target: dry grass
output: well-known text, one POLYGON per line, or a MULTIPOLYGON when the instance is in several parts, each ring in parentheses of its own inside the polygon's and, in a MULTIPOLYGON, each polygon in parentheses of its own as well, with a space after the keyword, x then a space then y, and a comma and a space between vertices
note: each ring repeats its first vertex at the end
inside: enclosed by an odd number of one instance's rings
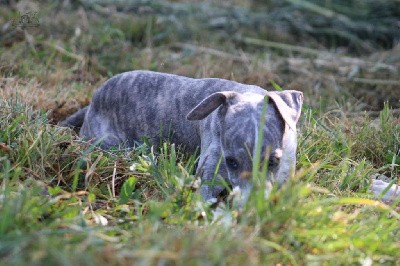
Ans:
POLYGON ((400 150, 400 74, 398 32, 393 32, 393 21, 398 21, 396 1, 284 1, 187 1, 121 1, 113 5, 104 0, 92 1, 20 1, 0 6, 0 214, 0 262, 7 264, 153 264, 301 265, 305 264, 332 265, 381 263, 395 265, 399 259, 399 201, 386 206, 367 192, 371 176, 379 172, 398 183, 400 150), (202 201, 193 186, 196 155, 182 154, 174 145, 166 144, 158 152, 145 145, 129 151, 105 151, 81 140, 70 130, 51 125, 89 103, 94 90, 111 75, 134 69, 147 69, 197 77, 222 77, 271 89, 273 80, 285 89, 298 89, 305 93, 306 102, 301 121, 296 178, 266 199, 256 191, 243 211, 227 207, 219 211, 233 222, 225 225, 213 219, 213 210, 202 201), (11 28, 10 21, 18 16, 17 11, 40 10, 40 26, 36 28, 11 28), (368 20, 374 12, 381 15, 381 21, 368 20), (133 163, 137 168, 133 171, 129 168, 133 163))
MULTIPOLYGON (((291 41, 287 44, 255 34, 261 32, 256 28, 250 29, 236 16, 232 16, 233 8, 223 9, 211 4, 203 4, 195 17, 179 16, 179 12, 190 15, 192 4, 180 3, 170 5, 133 2, 123 8, 102 5, 100 0, 100 5, 85 4, 84 7, 75 7, 76 12, 57 12, 55 8, 58 4, 40 6, 40 28, 18 29, 14 30, 7 24, 13 17, 13 12, 4 12, 3 23, 2 52, 1 60, 3 77, 19 75, 37 81, 42 90, 51 92, 54 104, 43 98, 34 105, 48 110, 53 109, 61 113, 54 116, 55 120, 64 117, 69 111, 59 110, 60 104, 75 111, 77 105, 82 106, 88 103, 87 96, 109 75, 133 69, 150 69, 196 77, 220 77, 258 85, 268 88, 272 79, 284 88, 300 89, 310 95, 308 105, 319 106, 318 99, 322 98, 332 100, 323 104, 325 110, 335 108, 335 102, 349 102, 352 107, 347 111, 380 110, 386 100, 394 109, 399 107, 399 65, 400 49, 394 43, 392 49, 382 51, 376 50, 361 57, 354 57, 345 53, 324 47, 317 49, 299 45, 297 41, 291 41), (226 23, 230 23, 240 30, 245 30, 252 38, 239 35, 226 36, 230 29, 226 23), (222 24, 215 29, 206 22, 199 20, 200 17, 209 17, 211 21, 225 18, 222 24), (83 91, 82 95, 77 94, 67 95, 76 90, 83 91), (173 22, 173 16, 180 20, 173 22)), ((39 8, 22 1, 15 8, 21 10, 39 8)), ((279 26, 280 20, 268 21, 264 23, 275 23, 279 26)), ((283 3, 283 10, 289 6, 283 3)), ((258 21, 263 22, 264 14, 258 21)), ((247 12, 245 8, 237 12, 247 12)), ((325 12, 321 16, 327 19, 325 12)), ((340 19, 334 16, 331 20, 340 19)), ((308 38, 309 44, 313 41, 308 38)))

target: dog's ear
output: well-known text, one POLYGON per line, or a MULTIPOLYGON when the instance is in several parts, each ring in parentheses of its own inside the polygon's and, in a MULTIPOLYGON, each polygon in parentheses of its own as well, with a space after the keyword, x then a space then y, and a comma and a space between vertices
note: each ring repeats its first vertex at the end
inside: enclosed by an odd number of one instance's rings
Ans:
POLYGON ((303 93, 299 91, 291 90, 284 90, 286 91, 279 92, 273 91, 275 92, 268 92, 266 96, 273 101, 282 117, 286 123, 291 129, 296 130, 296 125, 299 119, 303 102, 303 93))
POLYGON ((201 120, 208 116, 209 114, 215 110, 221 105, 228 105, 232 104, 232 100, 238 95, 238 93, 231 91, 224 91, 222 92, 218 92, 211 94, 211 95, 204 99, 195 107, 189 112, 186 118, 191 121, 197 120, 201 120))

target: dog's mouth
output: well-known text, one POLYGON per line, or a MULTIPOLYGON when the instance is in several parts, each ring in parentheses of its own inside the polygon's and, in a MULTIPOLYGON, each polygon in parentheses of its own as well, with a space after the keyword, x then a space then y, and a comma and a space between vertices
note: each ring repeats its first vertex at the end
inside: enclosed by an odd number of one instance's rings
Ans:
POLYGON ((220 203, 228 203, 226 202, 230 199, 228 197, 230 193, 231 189, 229 188, 225 188, 219 192, 215 198, 216 200, 212 204, 210 207, 213 209, 217 208, 220 203))
POLYGON ((230 196, 232 191, 232 186, 228 183, 226 183, 223 185, 210 186, 209 189, 211 190, 212 196, 211 198, 207 199, 207 201, 210 205, 211 208, 215 208, 219 206, 220 203, 227 204, 229 203, 230 196))
POLYGON ((227 203, 228 199, 229 201, 229 196, 232 190, 232 186, 230 185, 227 187, 226 187, 219 192, 217 196, 216 195, 217 200, 216 204, 221 203, 219 202, 227 203))

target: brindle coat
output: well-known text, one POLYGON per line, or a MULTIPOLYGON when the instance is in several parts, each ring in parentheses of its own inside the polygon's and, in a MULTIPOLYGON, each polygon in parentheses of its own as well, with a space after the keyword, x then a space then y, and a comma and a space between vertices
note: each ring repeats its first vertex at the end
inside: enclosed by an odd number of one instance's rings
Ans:
POLYGON ((282 184, 293 172, 296 159, 297 138, 296 125, 300 115, 303 98, 302 93, 297 91, 268 92, 260 87, 217 78, 195 79, 169 74, 146 71, 131 71, 114 76, 103 84, 95 93, 90 105, 82 109, 61 123, 62 126, 81 127, 80 136, 86 139, 100 139, 102 147, 107 148, 123 145, 132 147, 145 136, 149 138, 151 144, 156 145, 165 140, 181 145, 189 152, 193 152, 200 146, 200 156, 197 172, 202 178, 201 195, 207 200, 216 197, 223 190, 223 186, 212 184, 215 178, 215 169, 219 163, 218 177, 222 177, 233 187, 239 186, 248 197, 252 183, 248 180, 252 169, 252 158, 255 156, 262 111, 265 97, 269 98, 265 119, 265 124, 261 127, 263 131, 262 148, 262 159, 269 163, 268 175, 270 179, 282 184))

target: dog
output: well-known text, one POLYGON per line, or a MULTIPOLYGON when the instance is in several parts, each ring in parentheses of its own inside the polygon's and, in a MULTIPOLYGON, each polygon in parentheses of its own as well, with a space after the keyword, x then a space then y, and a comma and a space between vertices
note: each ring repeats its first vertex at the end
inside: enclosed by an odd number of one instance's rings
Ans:
POLYGON ((303 102, 303 93, 295 90, 275 91, 267 91, 260 87, 217 78, 196 79, 170 74, 147 71, 131 71, 114 76, 107 81, 95 92, 91 103, 68 118, 58 125, 80 128, 80 137, 90 140, 99 140, 103 149, 122 146, 133 147, 145 137, 155 146, 166 140, 181 146, 188 152, 195 152, 200 146, 200 155, 196 172, 201 178, 200 194, 205 201, 215 199, 225 190, 226 184, 232 188, 239 187, 246 198, 249 196, 252 185, 251 177, 253 161, 258 152, 261 156, 261 161, 268 164, 268 178, 280 186, 293 174, 296 162, 297 136, 296 126, 300 116, 303 102))

